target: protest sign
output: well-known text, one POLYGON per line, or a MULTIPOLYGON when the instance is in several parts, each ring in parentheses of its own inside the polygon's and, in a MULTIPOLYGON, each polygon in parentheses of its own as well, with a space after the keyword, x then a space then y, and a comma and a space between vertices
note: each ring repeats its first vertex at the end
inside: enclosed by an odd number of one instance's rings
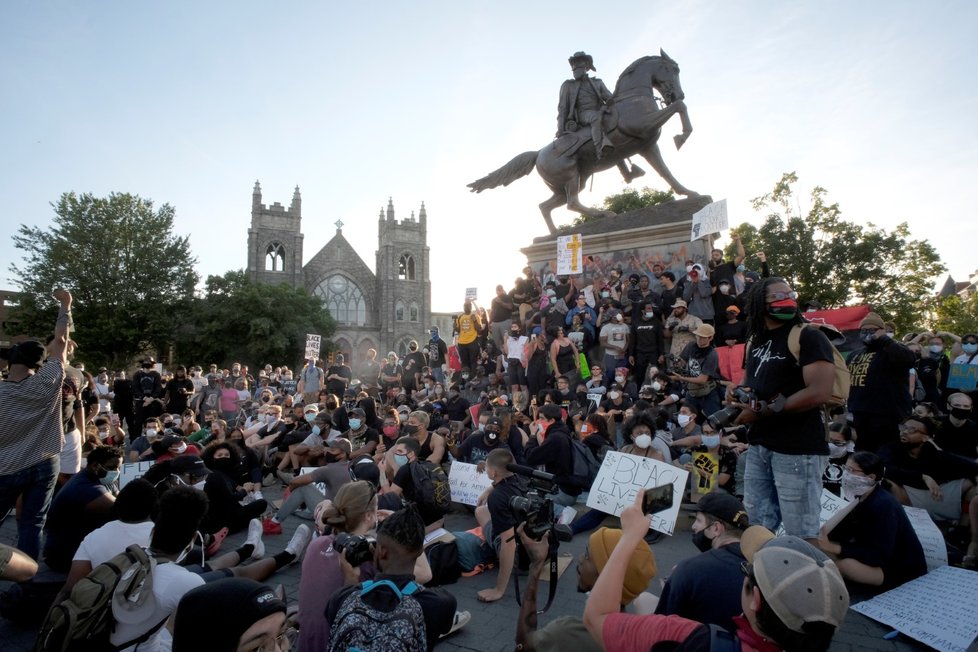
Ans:
POLYGON ((942 534, 933 521, 926 509, 905 506, 904 508, 923 549, 928 571, 929 572, 948 564, 946 543, 942 534))
POLYGON ((306 338, 304 358, 318 358, 321 350, 321 336, 316 334, 307 334, 306 338))
MULTIPOLYGON (((827 489, 823 488, 821 496, 821 507, 819 519, 820 521, 820 527, 848 505, 848 501, 841 497, 834 494, 827 489)), ((784 535, 785 532, 782 524, 774 533, 778 536, 784 535)))
POLYGON ((651 529, 671 535, 675 526, 682 497, 689 475, 687 470, 656 460, 618 452, 608 451, 588 495, 587 507, 618 516, 628 506, 634 503, 637 492, 670 483, 674 485, 673 506, 668 510, 651 516, 651 529))
POLYGON ((465 293, 465 300, 477 300, 477 287, 472 287, 470 288, 466 288, 465 293))
POLYGON ((475 506, 480 495, 492 484, 485 472, 479 472, 477 465, 453 461, 449 473, 449 480, 450 492, 452 501, 466 505, 475 506))
MULTIPOLYGON (((301 467, 299 471, 296 475, 296 477, 312 472, 322 467, 301 467)), ((318 489, 325 495, 327 495, 327 489, 325 483, 321 482, 312 484, 318 489)), ((311 509, 316 506, 306 506, 311 509)))
POLYGON ((583 270, 583 244, 580 234, 574 234, 570 235, 557 237, 557 275, 572 275, 581 274, 583 270))
POLYGON ((726 199, 712 203, 693 214, 692 219, 690 241, 694 241, 700 238, 726 230, 728 226, 727 208, 726 199))
POLYGON ((120 490, 132 480, 143 476, 154 463, 151 461, 144 461, 135 463, 127 463, 122 465, 118 481, 120 490))
POLYGON ((978 593, 978 573, 960 568, 945 566, 873 598, 851 606, 852 610, 883 623, 920 642, 935 649, 948 652, 962 652, 969 647, 978 635, 978 611, 975 607, 975 597, 978 593))
POLYGON ((974 391, 978 382, 978 365, 958 363, 950 364, 947 385, 948 388, 960 389, 966 391, 974 391))
POLYGON ((719 460, 718 455, 705 452, 693 452, 693 465, 697 472, 692 474, 693 480, 693 488, 697 494, 705 494, 711 492, 716 485, 719 468, 719 460))

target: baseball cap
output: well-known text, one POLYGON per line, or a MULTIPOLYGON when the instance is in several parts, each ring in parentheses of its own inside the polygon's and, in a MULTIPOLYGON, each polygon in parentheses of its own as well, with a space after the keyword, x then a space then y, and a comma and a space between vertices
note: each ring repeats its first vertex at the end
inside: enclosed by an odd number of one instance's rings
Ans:
POLYGON ((747 510, 739 499, 722 491, 713 491, 703 496, 695 506, 695 511, 704 513, 726 522, 736 525, 742 529, 746 529, 748 522, 747 510))
POLYGON ((177 474, 189 473, 194 476, 204 476, 212 473, 206 466, 201 458, 196 455, 182 455, 172 459, 170 462, 172 471, 177 474))
POLYGON ((734 305, 731 305, 724 309, 726 313, 734 313, 738 314, 741 312, 738 306, 734 305))
POLYGON ((682 299, 676 299, 676 301, 672 304, 671 308, 684 307, 688 307, 688 304, 682 299))
POLYGON ((700 337, 711 337, 715 335, 715 329, 711 325, 703 323, 698 326, 697 328, 692 331, 693 334, 700 337))
POLYGON ((318 405, 314 403, 304 406, 304 413, 310 413, 318 414, 319 410, 318 405))
POLYGON ((842 624, 849 606, 849 594, 840 572, 834 562, 825 554, 800 538, 788 535, 776 537, 764 527, 755 525, 748 528, 741 538, 741 549, 746 559, 750 562, 756 583, 765 600, 781 621, 792 631, 802 633, 805 622, 825 622, 838 628, 842 624))
POLYGON ((161 441, 162 445, 167 448, 177 445, 183 442, 183 439, 179 436, 175 434, 170 434, 163 437, 161 441))

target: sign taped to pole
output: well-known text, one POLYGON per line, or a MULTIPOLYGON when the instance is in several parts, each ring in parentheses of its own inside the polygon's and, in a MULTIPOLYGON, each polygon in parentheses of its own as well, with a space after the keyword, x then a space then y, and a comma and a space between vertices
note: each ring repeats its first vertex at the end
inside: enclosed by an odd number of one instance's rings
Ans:
POLYGON ((583 243, 580 234, 574 234, 570 235, 557 237, 557 275, 577 275, 583 273, 583 243))

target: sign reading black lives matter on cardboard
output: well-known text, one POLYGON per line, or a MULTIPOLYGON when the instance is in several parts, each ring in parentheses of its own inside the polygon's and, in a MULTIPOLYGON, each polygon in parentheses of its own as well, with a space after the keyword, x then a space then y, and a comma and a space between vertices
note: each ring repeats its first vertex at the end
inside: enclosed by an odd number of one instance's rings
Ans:
POLYGON ((684 469, 656 460, 623 453, 609 451, 606 454, 601 467, 588 495, 587 506, 600 511, 617 516, 628 506, 634 503, 637 493, 655 487, 670 483, 674 485, 673 502, 672 508, 651 516, 651 529, 671 535, 675 526, 684 489, 688 480, 689 473, 684 469))
POLYGON ((722 232, 728 228, 728 220, 726 199, 712 203, 693 214, 692 219, 691 228, 690 241, 694 241, 712 234, 722 232))
POLYGON ((304 357, 308 359, 311 358, 318 358, 321 350, 321 336, 316 334, 307 334, 306 337, 305 350, 304 357))

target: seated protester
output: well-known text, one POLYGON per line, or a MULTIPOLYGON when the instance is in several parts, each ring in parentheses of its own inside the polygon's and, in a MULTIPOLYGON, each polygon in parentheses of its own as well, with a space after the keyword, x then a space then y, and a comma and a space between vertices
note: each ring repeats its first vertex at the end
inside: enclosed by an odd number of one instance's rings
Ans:
POLYGON ((351 459, 373 455, 379 443, 379 433, 367 424, 366 411, 358 406, 349 411, 349 430, 347 438, 352 446, 351 459))
POLYGON ((352 481, 349 462, 350 442, 343 438, 338 438, 326 445, 324 455, 325 465, 317 468, 310 472, 296 476, 288 485, 290 492, 275 515, 265 520, 263 530, 265 534, 282 534, 281 523, 290 515, 297 512, 301 506, 305 505, 304 517, 310 518, 316 506, 322 501, 336 496, 341 487, 352 481), (320 483, 325 485, 325 493, 316 485, 320 483))
POLYGON ((429 461, 435 464, 440 464, 447 462, 446 453, 446 447, 444 437, 428 430, 430 422, 429 416, 425 411, 417 410, 409 414, 404 430, 405 434, 415 439, 419 443, 418 458, 429 461))
MULTIPOLYGON (((835 632, 842 624, 849 606, 848 592, 838 568, 826 555, 801 539, 793 536, 776 537, 758 525, 748 529, 741 538, 742 551, 749 564, 745 566, 748 574, 741 584, 740 601, 745 614, 734 619, 736 640, 728 643, 751 650, 789 649, 828 650, 835 632)), ((584 610, 584 621, 588 630, 604 649, 622 651, 659 649, 672 649, 679 643, 686 649, 710 649, 712 635, 708 625, 677 616, 620 614, 620 595, 631 554, 649 528, 649 517, 641 513, 642 492, 621 514, 622 537, 591 590, 584 610)))
POLYGON ((493 450, 501 449, 507 449, 501 438, 503 427, 503 421, 499 417, 491 416, 489 412, 480 413, 480 421, 485 420, 484 427, 472 432, 457 448, 458 453, 454 456, 460 461, 471 464, 478 464, 485 461, 493 450))
POLYGON ((632 405, 632 399, 626 394, 618 383, 614 383, 610 387, 600 405, 600 410, 610 417, 609 427, 613 428, 616 440, 617 438, 617 433, 620 429, 625 417, 625 411, 629 409, 632 405))
POLYGON ((180 436, 182 439, 185 435, 185 432, 182 428, 182 417, 178 414, 164 414, 162 417, 162 422, 164 430, 164 434, 174 434, 180 436))
POLYGON ((209 470, 198 456, 180 456, 180 457, 154 464, 142 477, 153 484, 160 496, 173 487, 182 486, 192 486, 203 492, 209 470))
MULTIPOLYGON (((569 616, 562 616, 552 621, 545 627, 537 631, 527 630, 527 624, 536 620, 529 616, 537 611, 536 593, 540 574, 546 572, 549 559, 549 550, 546 538, 541 542, 534 542, 521 532, 520 536, 532 559, 526 591, 517 627, 517 646, 527 650, 564 650, 576 652, 598 652, 602 649, 589 633, 580 619, 569 616)), ((643 592, 656 573, 656 561, 647 542, 639 541, 630 557, 624 576, 620 599, 622 609, 641 611, 640 602, 648 602, 653 596, 643 592)), ((621 530, 602 527, 592 534, 585 552, 578 557, 578 593, 587 593, 591 590, 621 537, 621 530)))
POLYGON ((709 416, 722 408, 723 389, 720 383, 722 379, 719 368, 719 356, 713 344, 715 332, 713 326, 704 323, 696 327, 692 332, 696 340, 686 345, 679 355, 674 368, 674 373, 670 375, 671 380, 685 384, 685 402, 698 412, 709 416))
POLYGON ((973 405, 971 397, 964 393, 958 392, 950 395, 947 401, 948 414, 940 418, 941 427, 938 434, 937 443, 942 449, 948 452, 957 454, 972 460, 978 459, 978 424, 972 414, 973 405))
MULTIPOLYGON (((227 432, 225 440, 231 444, 239 454, 239 467, 235 476, 237 483, 243 485, 248 482, 261 485, 263 480, 262 471, 262 463, 254 450, 248 448, 244 443, 243 432, 239 426, 227 432)), ((221 441, 216 435, 214 441, 221 441)))
POLYGON ((683 560, 673 570, 664 586, 655 609, 655 614, 680 616, 687 619, 717 625, 729 631, 737 629, 733 619, 742 613, 740 596, 744 578, 741 565, 746 561, 740 547, 741 534, 749 525, 746 509, 740 501, 727 493, 714 491, 705 495, 695 506, 696 514, 691 529, 693 542, 701 554, 683 560))
POLYGON ((666 410, 668 415, 673 415, 674 411, 678 409, 678 405, 681 401, 682 389, 680 384, 672 382, 668 373, 664 371, 657 370, 653 375, 649 387, 653 393, 651 397, 652 404, 659 408, 666 410))
POLYGON ((286 622, 286 604, 271 588, 254 580, 245 578, 224 578, 194 589, 186 593, 180 601, 175 614, 172 647, 173 652, 196 652, 200 650, 270 650, 278 648, 286 622))
POLYGON ((829 459, 823 474, 823 487, 836 495, 841 495, 841 481, 847 461, 854 450, 854 443, 852 439, 852 430, 847 422, 834 421, 829 424, 828 442, 829 446, 829 459))
POLYGON ((747 321, 740 319, 740 308, 736 305, 728 305, 724 311, 725 321, 716 326, 716 340, 717 346, 732 346, 746 343, 747 337, 747 321))
POLYGON ((518 464, 525 464, 525 448, 529 438, 522 426, 530 423, 529 419, 522 413, 518 412, 507 406, 498 406, 493 409, 492 414, 502 420, 502 428, 500 436, 501 441, 509 448, 518 464))
POLYGON ((383 493, 381 501, 381 508, 393 510, 399 509, 402 504, 414 503, 423 520, 426 527, 432 530, 434 525, 443 521, 445 516, 445 510, 437 505, 424 503, 424 498, 415 483, 413 465, 428 462, 418 457, 419 445, 416 439, 409 435, 398 440, 393 450, 394 461, 398 467, 390 484, 383 493))
POLYGON ((157 462, 165 461, 183 455, 189 455, 200 456, 201 452, 199 448, 193 444, 188 444, 181 436, 174 434, 167 434, 161 440, 160 447, 165 451, 155 457, 157 462))
POLYGON ((588 394, 599 394, 604 395, 608 390, 607 385, 609 384, 605 378, 604 379, 602 368, 597 364, 591 364, 591 378, 585 382, 586 392, 588 394))
MULTIPOLYGON (((570 381, 567 375, 561 375, 556 378, 556 391, 552 395, 555 402, 563 408, 569 410, 575 399, 575 396, 570 386, 570 381)), ((543 402, 538 399, 538 403, 543 402)))
MULTIPOLYGON (((319 466, 324 462, 325 450, 327 442, 337 438, 340 434, 332 426, 331 414, 325 410, 319 412, 314 419, 312 427, 305 439, 290 450, 288 454, 294 469, 299 469, 310 466, 319 466)), ((291 481, 292 478, 280 477, 280 479, 291 481)))
POLYGON ((215 422, 219 422, 222 426, 222 433, 226 435, 228 430, 226 421, 219 419, 216 412, 212 411, 207 411, 203 417, 201 425, 197 430, 193 431, 186 438, 189 443, 204 445, 210 442, 211 439, 216 437, 212 429, 215 422))
POLYGON ((89 453, 87 466, 73 476, 55 496, 49 509, 45 526, 46 538, 43 552, 45 561, 51 569, 63 573, 69 570, 72 558, 86 535, 110 521, 116 494, 118 490, 117 482, 123 455, 122 449, 111 447, 98 447, 89 453))
POLYGON ((154 525, 152 517, 157 508, 158 498, 153 486, 143 478, 137 478, 129 482, 119 493, 113 506, 112 514, 117 519, 110 521, 86 535, 79 546, 72 559, 68 577, 55 603, 59 603, 66 597, 77 582, 88 575, 95 567, 109 560, 130 545, 148 546, 154 525))
POLYGON ((467 427, 472 422, 470 410, 471 404, 466 398, 462 396, 457 384, 453 384, 449 386, 447 399, 444 403, 444 413, 448 421, 460 423, 462 428, 467 427))
POLYGON ((705 471, 695 466, 694 453, 706 453, 712 456, 717 460, 718 466, 717 476, 715 480, 715 487, 730 494, 735 494, 735 482, 738 456, 731 447, 722 442, 722 432, 717 432, 706 422, 702 427, 701 445, 689 447, 688 452, 682 455, 680 460, 692 474, 698 474, 705 477, 705 471))
POLYGON ((293 411, 291 418, 287 418, 283 412, 283 421, 293 427, 279 440, 277 448, 279 452, 283 453, 283 457, 279 465, 277 475, 284 481, 288 482, 291 478, 287 476, 283 477, 284 472, 289 469, 296 470, 301 467, 295 465, 295 459, 291 454, 310 434, 319 412, 318 406, 313 403, 297 409, 300 413, 297 419, 293 411))
MULTIPOLYGON (((371 609, 387 613, 397 608, 402 600, 416 601, 423 613, 423 622, 413 623, 418 628, 413 641, 425 640, 427 649, 431 650, 440 638, 469 620, 470 616, 467 611, 456 615, 457 600, 446 590, 439 588, 428 589, 418 586, 414 571, 419 556, 423 556, 423 544, 425 529, 422 519, 415 510, 409 508, 398 511, 384 519, 377 528, 377 538, 374 548, 374 565, 377 571, 375 584, 359 582, 359 570, 342 560, 341 564, 347 586, 333 593, 326 606, 325 615, 330 628, 330 649, 347 649, 345 620, 352 606, 359 601, 371 609), (400 595, 389 587, 393 583, 400 595)), ((382 632, 364 632, 365 635, 378 635, 382 632)))
POLYGON ((125 434, 119 423, 118 415, 113 415, 113 420, 108 417, 99 415, 94 420, 94 424, 97 430, 100 445, 121 447, 125 447, 125 434))
POLYGON ((267 500, 260 497, 261 486, 255 483, 246 483, 240 486, 237 480, 240 467, 240 459, 236 448, 228 442, 211 444, 205 450, 201 458, 208 471, 203 489, 208 498, 209 507, 201 525, 202 532, 214 534, 226 527, 230 534, 243 530, 253 518, 261 518, 268 506, 267 500), (255 499, 244 506, 240 502, 251 493, 255 499))
POLYGON ((385 363, 381 367, 379 379, 381 388, 383 393, 382 398, 389 400, 393 398, 394 394, 401 386, 401 382, 403 370, 396 352, 390 351, 387 356, 385 363))
POLYGON ((558 493, 551 497, 555 505, 574 506, 583 488, 572 479, 573 467, 571 434, 562 419, 562 412, 559 406, 550 404, 540 407, 538 420, 533 425, 531 434, 526 449, 526 464, 530 466, 544 465, 546 472, 556 475, 555 480, 558 486, 558 493))
POLYGON ((591 414, 581 421, 578 431, 582 442, 589 448, 597 461, 603 461, 605 455, 608 450, 615 450, 615 446, 608 428, 608 419, 600 414, 591 414))
POLYGON ((444 436, 440 431, 444 428, 448 429, 448 420, 444 412, 444 403, 440 400, 420 409, 429 414, 429 423, 428 430, 444 436))
POLYGON ((134 438, 130 435, 131 443, 127 451, 128 461, 132 463, 143 461, 151 461, 155 459, 155 455, 152 450, 151 445, 162 438, 162 428, 161 423, 157 418, 153 417, 146 420, 143 427, 142 433, 134 438))
POLYGON ((903 584, 927 573, 927 566, 920 542, 903 506, 888 492, 880 487, 884 473, 883 463, 876 454, 859 451, 848 458, 841 482, 843 497, 852 502, 842 510, 846 515, 832 527, 827 522, 820 530, 818 547, 833 558, 844 578, 862 584, 887 590, 903 584))
POLYGON ((676 421, 677 425, 672 427, 671 430, 673 451, 681 451, 687 448, 698 445, 702 443, 701 439, 702 429, 697 422, 697 411, 684 399, 676 416, 676 421))
POLYGON ((479 498, 475 514, 487 542, 492 546, 500 563, 495 586, 478 592, 477 597, 480 602, 493 602, 502 598, 505 593, 516 558, 515 526, 520 522, 520 515, 511 507, 511 499, 515 497, 525 497, 527 490, 521 478, 507 470, 506 466, 516 462, 508 449, 502 448, 490 452, 485 461, 485 471, 492 484, 479 498))
POLYGON ((260 415, 257 423, 243 431, 246 445, 262 454, 267 449, 274 449, 277 445, 280 438, 284 436, 287 431, 291 429, 282 419, 282 407, 278 405, 269 405, 261 408, 265 413, 260 415))
POLYGON ((342 402, 332 412, 332 421, 335 429, 339 431, 341 435, 345 435, 349 429, 349 417, 350 411, 356 407, 357 401, 357 392, 351 388, 344 389, 342 402))
POLYGON ((401 435, 401 423, 397 410, 390 409, 386 412, 383 418, 383 424, 381 434, 381 438, 378 449, 381 445, 385 450, 392 448, 401 435))

